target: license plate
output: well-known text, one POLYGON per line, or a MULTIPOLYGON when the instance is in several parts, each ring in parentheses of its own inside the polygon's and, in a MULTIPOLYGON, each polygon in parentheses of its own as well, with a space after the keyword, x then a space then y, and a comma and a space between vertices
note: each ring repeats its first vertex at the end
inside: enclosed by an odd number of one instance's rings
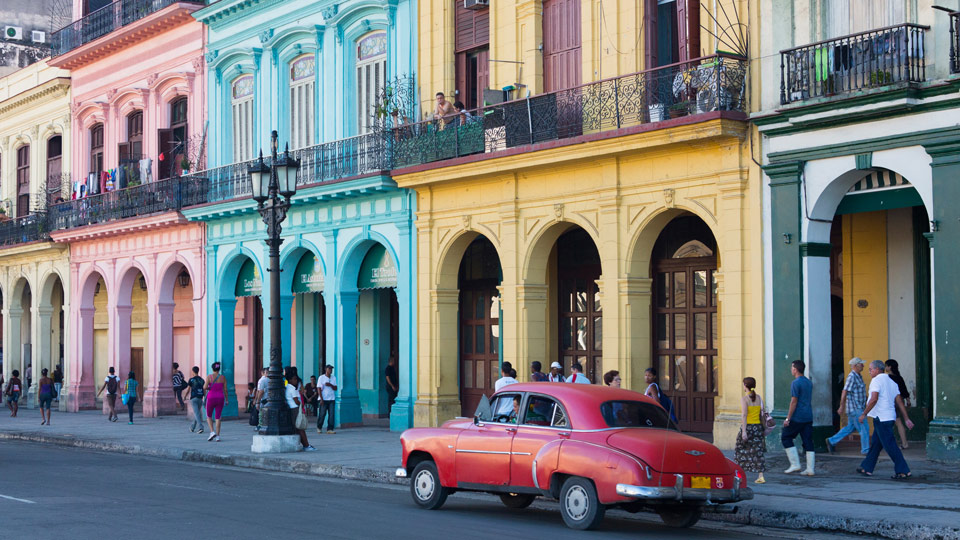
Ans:
POLYGON ((691 488, 695 488, 711 489, 711 477, 707 476, 691 476, 691 488))

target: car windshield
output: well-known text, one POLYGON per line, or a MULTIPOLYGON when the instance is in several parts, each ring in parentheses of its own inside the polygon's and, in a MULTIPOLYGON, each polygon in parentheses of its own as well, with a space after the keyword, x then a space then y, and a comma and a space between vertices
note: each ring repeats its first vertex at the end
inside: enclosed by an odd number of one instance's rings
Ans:
POLYGON ((671 422, 667 412, 660 407, 656 405, 640 401, 625 401, 607 401, 600 405, 602 416, 609 427, 634 427, 653 428, 676 429, 675 425, 671 422))

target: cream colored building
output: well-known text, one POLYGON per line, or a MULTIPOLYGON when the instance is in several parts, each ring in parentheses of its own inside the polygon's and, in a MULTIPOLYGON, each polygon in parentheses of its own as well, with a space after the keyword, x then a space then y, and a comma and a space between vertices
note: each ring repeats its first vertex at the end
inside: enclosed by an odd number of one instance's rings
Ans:
POLYGON ((58 365, 68 366, 63 357, 68 341, 68 325, 64 324, 64 314, 69 312, 69 298, 64 293, 69 287, 69 246, 51 243, 46 230, 47 222, 43 217, 49 204, 56 202, 62 184, 64 198, 69 198, 69 163, 70 131, 70 72, 48 66, 44 60, 0 79, 0 202, 3 212, 0 216, 0 297, 2 301, 3 337, 3 374, 8 379, 13 369, 19 370, 25 383, 28 366, 32 364, 32 386, 20 403, 35 406, 37 385, 42 367, 52 371, 58 365))

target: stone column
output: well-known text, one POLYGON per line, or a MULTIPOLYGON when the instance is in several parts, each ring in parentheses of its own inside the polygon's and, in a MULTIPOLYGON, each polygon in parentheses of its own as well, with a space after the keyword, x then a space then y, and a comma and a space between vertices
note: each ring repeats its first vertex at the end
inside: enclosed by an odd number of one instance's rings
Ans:
POLYGON ((95 408, 95 397, 97 381, 94 380, 94 323, 95 309, 92 305, 88 307, 78 308, 76 312, 74 339, 75 345, 71 348, 76 352, 71 361, 72 367, 70 374, 67 407, 70 412, 76 412, 82 409, 95 408))
MULTIPOLYGON (((150 336, 149 342, 152 346, 148 356, 151 366, 151 378, 144 394, 143 413, 145 417, 153 417, 165 414, 176 414, 178 403, 173 393, 172 384, 173 343, 173 318, 175 303, 158 302, 151 310, 151 319, 149 327, 150 336)), ((183 370, 189 372, 189 367, 183 370)))
POLYGON ((5 317, 9 322, 9 333, 8 338, 4 344, 5 351, 4 365, 10 365, 9 371, 12 376, 12 370, 18 370, 23 387, 21 392, 20 405, 23 408, 32 408, 29 398, 31 388, 27 388, 26 363, 23 361, 21 352, 22 348, 22 338, 21 340, 23 308, 19 307, 11 307, 6 310, 5 317))
POLYGON ((646 386, 644 376, 645 368, 653 366, 651 335, 650 311, 652 290, 652 278, 625 278, 618 280, 619 309, 623 312, 621 320, 625 329, 621 336, 623 354, 625 359, 620 370, 624 388, 643 392, 646 386))
POLYGON ((950 142, 925 146, 932 159, 933 210, 932 223, 932 270, 933 336, 934 360, 933 419, 929 425, 926 450, 928 458, 954 462, 960 461, 960 403, 957 398, 960 393, 960 371, 957 366, 960 355, 960 329, 956 325, 960 312, 960 287, 955 276, 960 265, 960 222, 956 218, 955 201, 960 200, 960 145, 954 137, 950 142))
MULTIPOLYGON (((228 418, 238 416, 239 412, 235 386, 235 373, 234 316, 236 304, 235 298, 217 300, 216 327, 216 335, 214 339, 217 339, 220 347, 212 359, 208 359, 208 364, 212 365, 216 361, 221 362, 221 372, 226 380, 226 389, 227 403, 223 410, 222 416, 228 418)), ((211 373, 208 367, 206 374, 211 373)))
POLYGON ((429 305, 423 307, 421 314, 423 324, 429 325, 430 330, 427 342, 422 344, 419 351, 421 359, 426 360, 418 366, 419 386, 419 394, 414 413, 414 425, 422 427, 436 426, 445 421, 459 416, 461 412, 461 403, 459 397, 458 313, 459 303, 459 289, 429 291, 429 305))
MULTIPOLYGON (((398 258, 398 285, 395 289, 398 305, 399 326, 398 331, 398 348, 397 369, 399 389, 398 394, 390 411, 390 427, 392 431, 402 431, 412 426, 413 414, 413 401, 416 395, 416 349, 414 345, 419 313, 415 310, 416 297, 415 293, 417 276, 411 259, 415 243, 411 233, 412 227, 407 222, 399 227, 398 258)), ((379 363, 375 362, 375 379, 385 385, 384 375, 379 363)))
POLYGON ((54 310, 51 305, 32 308, 34 315, 34 323, 33 327, 34 331, 33 346, 35 357, 34 366, 36 370, 35 376, 35 380, 39 381, 43 368, 48 369, 48 377, 53 379, 53 373, 54 365, 52 355, 51 341, 52 337, 51 328, 51 320, 54 310))
MULTIPOLYGON (((763 170, 769 178, 771 223, 770 222, 772 268, 771 279, 772 312, 766 315, 772 319, 773 331, 773 373, 769 374, 773 382, 773 391, 770 402, 773 416, 779 419, 785 418, 790 398, 789 390, 792 379, 790 372, 790 362, 803 358, 803 310, 801 257, 799 253, 801 208, 800 192, 803 163, 798 161, 766 165, 763 170)), ((768 438, 768 443, 779 441, 779 429, 775 429, 768 438)))
POLYGON ((515 287, 517 312, 519 319, 519 331, 518 356, 514 361, 514 366, 518 363, 528 364, 534 361, 540 361, 542 366, 548 367, 553 360, 547 358, 547 341, 548 337, 547 326, 547 303, 548 286, 544 284, 520 284, 515 287))
MULTIPOLYGON (((291 365, 292 347, 292 340, 289 340, 291 336, 291 317, 294 298, 292 294, 285 294, 281 293, 280 302, 281 324, 281 336, 282 362, 285 367, 291 365)), ((297 370, 301 377, 303 377, 304 372, 302 367, 297 370)), ((268 317, 264 317, 264 321, 268 321, 268 317)), ((268 306, 264 303, 264 310, 268 306)), ((268 354, 263 358, 269 358, 268 354)))

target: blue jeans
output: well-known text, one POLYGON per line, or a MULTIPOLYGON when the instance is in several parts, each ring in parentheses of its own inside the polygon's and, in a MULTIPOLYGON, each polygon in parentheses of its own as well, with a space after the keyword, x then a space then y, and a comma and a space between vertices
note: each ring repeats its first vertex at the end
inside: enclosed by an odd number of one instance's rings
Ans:
POLYGON ((874 431, 870 441, 870 447, 869 452, 859 466, 867 472, 873 472, 880 454, 881 449, 885 450, 894 463, 896 474, 908 474, 910 470, 904 458, 902 453, 895 440, 893 432, 895 421, 880 422, 874 417, 874 431))
POLYGON ((333 431, 335 422, 334 423, 335 406, 336 400, 321 400, 317 423, 317 429, 321 431, 323 422, 325 415, 327 418, 327 431, 333 431))
POLYGON ((847 412, 847 424, 836 434, 828 439, 831 445, 836 445, 856 430, 860 433, 861 449, 861 454, 867 454, 870 447, 870 440, 869 425, 865 422, 859 422, 859 416, 863 413, 862 409, 847 412))
POLYGON ((781 435, 781 442, 784 449, 791 448, 794 446, 794 438, 799 434, 802 440, 802 445, 805 452, 813 452, 814 448, 812 435, 812 431, 813 422, 799 422, 791 421, 789 425, 782 428, 781 435))

